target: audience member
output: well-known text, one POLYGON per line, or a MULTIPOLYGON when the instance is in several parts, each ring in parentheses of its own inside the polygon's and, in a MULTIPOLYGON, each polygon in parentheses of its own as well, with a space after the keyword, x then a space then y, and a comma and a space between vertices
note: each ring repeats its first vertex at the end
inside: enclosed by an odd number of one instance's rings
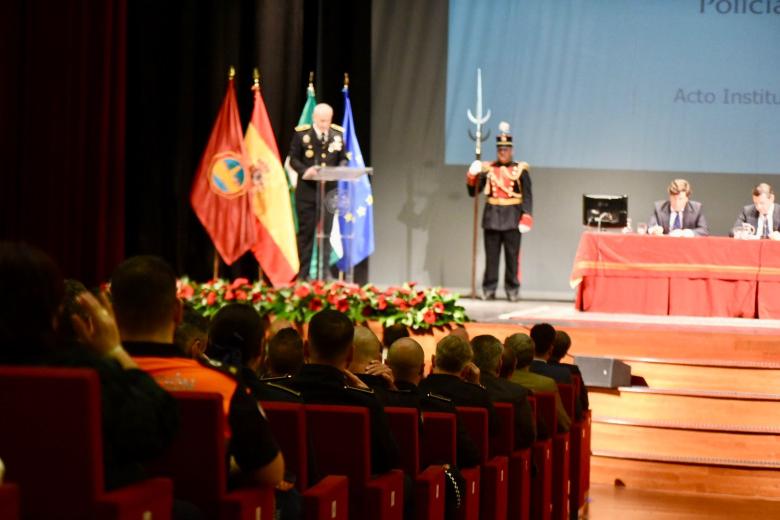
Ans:
POLYGON ((468 343, 470 339, 468 332, 463 325, 457 325, 450 331, 449 335, 457 336, 463 339, 468 343))
POLYGON ((303 341, 297 330, 291 327, 287 327, 280 330, 273 335, 268 344, 266 359, 266 374, 264 380, 280 382, 284 381, 296 375, 300 370, 304 363, 304 352, 303 341))
POLYGON ((569 370, 572 375, 579 376, 579 396, 580 406, 583 411, 589 409, 589 402, 587 389, 584 383, 580 370, 576 364, 572 364, 562 363, 561 361, 567 354, 571 345, 571 340, 569 336, 565 331, 557 330, 548 364, 555 366, 561 366, 569 370))
POLYGON ((419 388, 424 392, 430 392, 444 396, 452 400, 456 406, 469 406, 485 408, 488 412, 489 430, 491 436, 497 433, 499 424, 491 399, 486 389, 479 385, 480 371, 472 362, 473 354, 471 347, 468 342, 458 335, 450 334, 439 341, 436 347, 436 352, 432 361, 433 369, 432 373, 420 382, 419 388))
POLYGON ((532 393, 520 385, 498 377, 501 364, 503 347, 500 341, 492 335, 480 335, 471 340, 471 344, 474 354, 474 362, 480 370, 480 383, 485 387, 493 402, 502 402, 514 404, 515 448, 520 449, 529 448, 536 439, 535 423, 532 410, 527 398, 532 393))
POLYGON ((316 314, 309 323, 308 339, 304 342, 304 348, 309 361, 290 382, 290 387, 299 392, 306 403, 360 406, 368 408, 370 415, 372 473, 377 474, 384 473, 399 466, 400 456, 397 445, 390 431, 388 421, 383 409, 374 392, 347 369, 352 357, 354 333, 354 326, 347 316, 334 310, 325 309, 316 314))
POLYGON ((382 344, 387 350, 396 340, 410 336, 408 329, 403 323, 396 323, 390 326, 384 326, 383 331, 382 344))
MULTIPOLYGON (((410 337, 397 339, 388 350, 387 363, 392 370, 398 392, 393 394, 394 399, 392 406, 414 407, 421 411, 425 411, 456 414, 457 428, 456 450, 457 466, 462 467, 471 467, 480 463, 479 452, 457 416, 455 405, 451 399, 434 393, 422 391, 418 386, 423 378, 424 362, 424 352, 420 344, 410 337)), ((453 463, 453 461, 438 461, 442 463, 453 463)))
POLYGON ((499 373, 499 377, 503 379, 511 379, 517 365, 517 359, 512 349, 504 346, 502 350, 501 359, 501 363, 499 373))
MULTIPOLYGON (((553 379, 530 371, 531 362, 534 358, 534 344, 531 337, 523 333, 516 333, 505 339, 505 346, 513 350, 517 363, 516 368, 510 380, 534 392, 550 392, 555 394, 556 411, 558 431, 565 432, 569 431, 571 421, 562 404, 556 383, 553 379)), ((554 433, 545 425, 537 423, 538 437, 543 438, 548 437, 554 433)))
MULTIPOLYGON (((533 325, 530 335, 534 342, 534 358, 530 366, 530 371, 554 379, 557 383, 568 384, 572 384, 571 372, 565 367, 549 364, 548 360, 551 354, 556 333, 555 329, 550 324, 544 323, 533 325)), ((579 401, 575 401, 575 415, 578 421, 582 416, 582 409, 579 401)))
POLYGON ((188 301, 183 304, 183 316, 174 333, 174 342, 181 352, 187 357, 195 359, 203 355, 206 349, 209 323, 209 319, 196 310, 188 301))
POLYGON ((355 327, 353 356, 348 369, 367 385, 375 391, 381 403, 385 406, 389 406, 388 392, 396 389, 394 384, 392 370, 382 362, 382 344, 376 336, 369 328, 360 325, 355 327))
POLYGON ((236 480, 275 486, 282 481, 284 470, 284 461, 260 407, 237 377, 237 370, 225 367, 218 361, 201 359, 197 360, 185 358, 173 343, 174 331, 182 316, 182 306, 176 295, 176 278, 172 268, 161 259, 150 256, 139 256, 123 261, 112 275, 111 288, 122 343, 141 368, 149 373, 165 388, 172 391, 183 390, 220 393, 227 419, 226 434, 229 440, 228 453, 241 472, 234 476, 236 480))
POLYGON ((122 346, 110 303, 104 294, 97 298, 85 291, 77 292, 76 288, 84 286, 70 283, 68 302, 63 305, 72 312, 57 314, 64 297, 63 279, 55 263, 41 251, 23 244, 0 242, 0 294, 5 295, 0 302, 0 364, 92 368, 100 375, 105 488, 112 489, 145 478, 142 463, 160 455, 172 440, 176 432, 178 420, 176 401, 139 367, 122 346), (57 338, 58 329, 66 322, 70 323, 76 340, 63 342, 57 338))

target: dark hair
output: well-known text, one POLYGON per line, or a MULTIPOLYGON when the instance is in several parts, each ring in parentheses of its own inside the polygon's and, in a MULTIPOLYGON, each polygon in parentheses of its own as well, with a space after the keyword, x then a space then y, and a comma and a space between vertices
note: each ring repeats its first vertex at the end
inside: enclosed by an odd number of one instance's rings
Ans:
POLYGON ((502 346, 501 342, 495 337, 491 335, 479 335, 471 340, 471 345, 473 352, 473 361, 481 371, 489 372, 490 374, 494 374, 498 372, 501 358, 502 346))
POLYGON ((135 333, 146 333, 153 332, 171 321, 177 302, 176 276, 172 268, 159 257, 145 255, 130 258, 121 263, 114 272, 111 281, 111 292, 116 319, 120 328, 135 333))
POLYGON ((558 361, 566 355, 571 345, 571 340, 569 336, 565 331, 557 330, 554 338, 553 347, 550 357, 553 360, 558 361))
POLYGON ((385 347, 389 347, 397 340, 401 338, 410 336, 409 332, 407 328, 404 324, 400 323, 395 323, 394 325, 383 327, 383 333, 382 342, 385 347))
POLYGON ((62 302, 58 312, 58 319, 57 336, 62 343, 72 345, 79 342, 77 334, 73 327, 71 320, 71 316, 75 314, 80 316, 85 322, 90 318, 81 305, 76 301, 79 295, 89 291, 84 284, 77 280, 67 278, 64 282, 64 294, 62 302))
POLYGON ((505 345, 502 350, 501 357, 502 361, 499 374, 500 378, 508 379, 512 374, 515 370, 517 365, 517 358, 513 349, 505 345))
POLYGON ((177 327, 174 334, 174 342, 184 355, 195 357, 189 349, 191 344, 195 338, 202 338, 205 344, 208 333, 209 323, 209 319, 196 310, 190 302, 183 303, 183 311, 182 320, 177 327))
POLYGON ((275 374, 289 374, 293 375, 297 374, 304 363, 303 341, 299 333, 293 328, 289 327, 280 330, 273 336, 269 342, 267 352, 267 368, 275 374))
POLYGON ((774 193, 772 187, 767 183, 759 183, 753 188, 752 195, 757 197, 763 194, 767 196, 767 197, 771 197, 774 193))
POLYGON ((540 323, 533 326, 530 331, 530 337, 533 339, 535 347, 535 355, 540 356, 545 355, 551 349, 555 336, 555 330, 553 326, 547 323, 540 323))
POLYGON ((259 314, 252 306, 241 303, 231 303, 221 308, 214 316, 211 321, 208 332, 208 345, 206 351, 208 357, 230 365, 245 366, 262 354, 264 335, 264 324, 259 314))
POLYGON ((336 361, 347 353, 352 344, 354 336, 354 326, 347 316, 335 310, 325 309, 314 315, 309 324, 308 340, 315 356, 327 361, 336 361))
POLYGON ((62 301, 64 290, 63 279, 59 269, 52 259, 40 250, 29 245, 9 242, 0 242, 0 323, 0 358, 21 358, 45 351, 55 347, 54 318, 62 301))
POLYGON ((469 342, 459 336, 450 334, 441 339, 437 344, 436 351, 435 363, 437 367, 447 372, 460 372, 473 357, 473 352, 469 342))

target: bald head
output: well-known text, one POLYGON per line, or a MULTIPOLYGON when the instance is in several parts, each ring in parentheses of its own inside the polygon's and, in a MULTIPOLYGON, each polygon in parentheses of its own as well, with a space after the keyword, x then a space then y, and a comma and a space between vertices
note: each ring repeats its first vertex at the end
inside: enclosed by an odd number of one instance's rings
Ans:
POLYGON ((364 326, 356 326, 354 333, 354 348, 352 362, 349 369, 356 373, 363 373, 367 365, 373 361, 381 361, 382 358, 381 353, 382 346, 380 341, 374 333, 368 328, 364 326))
POLYGON ((424 363, 424 351, 420 344, 412 338, 407 337, 396 340, 389 348, 387 358, 387 364, 391 367, 396 381, 403 381, 418 384, 422 376, 424 363))
POLYGON ((316 105, 313 111, 312 118, 314 126, 317 131, 327 133, 332 122, 333 114, 333 110, 331 106, 325 103, 321 103, 316 105))

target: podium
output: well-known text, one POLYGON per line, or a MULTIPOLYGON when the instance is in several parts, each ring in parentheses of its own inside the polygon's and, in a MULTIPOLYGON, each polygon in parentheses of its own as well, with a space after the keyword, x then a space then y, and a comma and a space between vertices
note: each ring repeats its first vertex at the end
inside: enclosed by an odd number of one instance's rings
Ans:
MULTIPOLYGON (((339 166, 335 167, 318 167, 316 173, 306 180, 318 181, 318 186, 316 202, 317 210, 317 223, 315 237, 317 241, 317 280, 324 280, 330 260, 326 256, 325 240, 329 240, 328 232, 325 228, 328 213, 334 214, 338 211, 344 209, 350 197, 341 197, 337 190, 334 197, 328 197, 326 190, 326 183, 332 181, 345 181, 351 184, 366 175, 373 175, 373 168, 367 167, 358 167, 339 166)), ((351 254, 353 246, 354 233, 341 234, 342 242, 345 247, 345 254, 351 254)), ((345 281, 352 284, 354 277, 354 266, 350 265, 349 269, 345 273, 345 281)))

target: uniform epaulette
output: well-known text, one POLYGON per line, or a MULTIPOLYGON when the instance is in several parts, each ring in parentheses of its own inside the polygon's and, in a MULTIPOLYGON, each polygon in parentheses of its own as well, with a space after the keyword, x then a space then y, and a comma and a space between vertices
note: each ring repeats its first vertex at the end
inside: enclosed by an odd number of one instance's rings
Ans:
POLYGON ((264 381, 265 384, 270 387, 283 391, 300 398, 302 394, 297 391, 282 385, 276 383, 264 381))
POLYGON ((355 387, 349 386, 345 386, 346 389, 352 391, 362 392, 362 393, 370 395, 374 395, 375 393, 373 389, 366 389, 355 387))
POLYGON ((295 127, 295 131, 298 132, 306 131, 310 129, 313 126, 310 124, 303 124, 295 127))
POLYGON ((520 161, 522 162, 518 162, 518 167, 521 171, 523 170, 530 171, 530 164, 524 161, 520 161))
POLYGON ((330 127, 343 133, 345 131, 343 127, 339 125, 331 123, 330 127))
POLYGON ((197 358, 198 362, 207 367, 221 372, 232 377, 233 378, 237 378, 239 373, 239 369, 232 365, 228 365, 216 360, 211 359, 205 356, 201 356, 197 358))
POLYGON ((444 396, 437 394, 433 393, 429 393, 428 392, 427 397, 445 402, 450 403, 452 403, 452 400, 444 396))
POLYGON ((287 375, 278 376, 272 377, 268 377, 260 378, 261 381, 265 383, 269 383, 287 381, 292 379, 292 375, 287 374, 287 375))
POLYGON ((467 381, 466 383, 480 388, 484 390, 487 389, 483 385, 479 383, 475 383, 469 382, 467 381))

